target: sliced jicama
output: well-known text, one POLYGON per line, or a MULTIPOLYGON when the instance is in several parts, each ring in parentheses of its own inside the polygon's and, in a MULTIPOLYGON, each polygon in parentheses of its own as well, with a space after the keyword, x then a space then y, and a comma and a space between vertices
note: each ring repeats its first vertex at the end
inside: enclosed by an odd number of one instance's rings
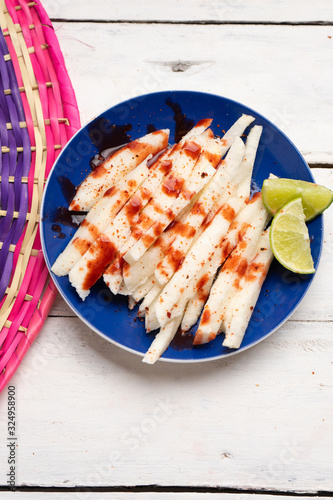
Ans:
POLYGON ((261 196, 256 197, 261 203, 262 216, 252 220, 236 247, 231 253, 223 266, 220 270, 214 283, 211 289, 209 297, 205 305, 194 341, 195 344, 200 344, 208 342, 214 339, 218 333, 225 314, 224 302, 236 292, 239 286, 240 281, 245 272, 248 263, 253 259, 256 246, 258 240, 264 227, 269 219, 269 215, 262 203, 261 196))
POLYGON ((104 193, 104 196, 96 202, 87 215, 65 249, 59 256, 53 265, 51 270, 58 276, 62 276, 67 275, 70 270, 88 249, 101 233, 112 221, 128 200, 143 183, 147 178, 150 171, 146 163, 152 158, 150 154, 140 165, 130 172, 115 186, 104 193))
POLYGON ((140 305, 138 313, 138 316, 143 316, 147 311, 149 307, 162 290, 163 286, 156 282, 156 279, 154 275, 155 280, 154 284, 149 291, 145 296, 143 301, 140 305))
POLYGON ((158 297, 154 299, 154 300, 146 310, 145 313, 145 327, 147 332, 149 332, 157 329, 161 326, 160 325, 157 319, 156 312, 156 306, 158 299, 158 297))
MULTIPOLYGON (((154 192, 172 167, 172 163, 174 159, 179 151, 180 147, 176 146, 171 152, 161 156, 158 160, 152 172, 139 188, 118 213, 114 219, 103 231, 71 270, 69 276, 70 281, 77 290, 78 293, 83 300, 89 295, 89 289, 99 278, 103 273, 108 265, 112 263, 120 249, 128 239, 130 235, 132 226, 138 219, 142 208, 146 206, 154 192)), ((112 289, 111 285, 105 277, 105 283, 112 289)), ((119 289, 122 279, 117 284, 119 289)), ((121 270, 120 263, 118 268, 121 270)))
POLYGON ((171 316, 171 309, 177 308, 177 303, 185 289, 187 284, 200 270, 207 260, 209 260, 217 247, 221 244, 229 228, 231 223, 240 209, 244 206, 244 201, 241 197, 233 196, 218 211, 213 219, 188 252, 181 266, 172 277, 170 281, 165 286, 156 305, 156 315, 160 325, 162 326, 167 323, 171 316))
POLYGON ((154 275, 151 275, 146 281, 134 290, 131 294, 136 303, 143 299, 144 298, 154 286, 156 282, 156 279, 154 275))
POLYGON ((249 265, 244 276, 241 281, 240 288, 232 298, 226 311, 225 315, 228 319, 224 328, 226 336, 223 342, 223 346, 236 349, 240 347, 254 308, 256 304, 264 281, 273 258, 273 254, 270 247, 269 238, 269 228, 262 233, 258 243, 256 256, 249 265))
POLYGON ((177 317, 179 318, 175 318, 169 322, 162 328, 156 336, 149 349, 146 353, 142 361, 149 364, 153 364, 156 362, 169 346, 170 343, 176 334, 179 327, 181 321, 181 317, 177 317))
POLYGON ((182 332, 186 332, 190 330, 195 324, 200 316, 202 310, 209 295, 209 292, 213 282, 214 276, 212 276, 204 283, 199 281, 199 288, 194 296, 188 301, 182 321, 181 326, 182 332))
MULTIPOLYGON (((237 138, 241 141, 239 138, 247 127, 255 119, 249 115, 242 115, 224 135, 222 139, 219 139, 215 142, 219 145, 219 153, 221 157, 227 152, 237 138)), ((140 258, 140 257, 149 246, 149 242, 152 241, 152 234, 146 235, 145 233, 145 241, 139 241, 135 244, 130 241, 129 247, 132 249, 124 255, 125 260, 131 264, 140 258)), ((229 170, 235 169, 235 161, 230 161, 229 170)), ((170 203, 162 209, 165 214, 170 207, 170 203)), ((149 211, 149 206, 145 209, 149 211)), ((172 220, 170 217, 169 224, 172 220)), ((243 145, 238 147, 244 147, 243 145)), ((153 232, 152 228, 151 232, 153 232)))
POLYGON ((97 200, 101 198, 106 191, 118 182, 128 173, 140 164, 147 156, 156 154, 167 147, 169 136, 169 129, 153 132, 131 142, 115 152, 114 154, 91 172, 78 187, 75 195, 69 207, 69 210, 78 211, 88 211, 94 204, 97 200))
MULTIPOLYGON (((108 267, 104 274, 104 281, 114 294, 117 294, 120 285, 122 281, 121 271, 123 258, 131 264, 132 262, 126 258, 126 252, 129 253, 138 240, 145 242, 151 237, 148 233, 150 228, 159 217, 169 209, 174 199, 180 192, 186 179, 190 176, 193 168, 201 152, 201 144, 206 144, 212 132, 207 131, 193 140, 185 141, 180 147, 176 147, 173 152, 169 157, 172 161, 172 167, 169 173, 159 185, 155 189, 153 195, 143 208, 138 219, 130 228, 130 233, 119 250, 122 250, 115 262, 108 267)), ((160 235, 157 233, 155 239, 160 235)))
POLYGON ((171 227, 169 228, 160 235, 156 241, 135 264, 131 266, 127 263, 123 266, 123 277, 127 287, 129 290, 133 290, 147 279, 155 270, 158 264, 164 256, 167 250, 178 232, 178 228, 184 224, 187 217, 197 200, 193 198, 190 203, 174 221, 171 227))
MULTIPOLYGON (((159 264, 155 272, 156 276, 160 284, 166 284, 172 276, 177 270, 184 259, 187 251, 190 247, 196 235, 199 236, 198 231, 202 223, 218 199, 221 205, 226 201, 227 197, 231 195, 235 187, 233 183, 229 182, 224 170, 220 167, 206 187, 203 189, 202 193, 176 237, 163 260, 159 264)), ((245 149, 242 139, 236 138, 228 153, 224 163, 224 167, 229 170, 236 171, 244 155, 245 149)), ((245 175, 248 175, 247 170, 245 175)), ((242 171, 244 176, 244 169, 242 171)))
POLYGON ((211 158, 214 156, 213 147, 217 143, 213 140, 208 148, 209 154, 208 158, 205 151, 201 155, 195 166, 191 175, 174 202, 169 197, 163 208, 163 215, 158 218, 155 222, 124 256, 124 258, 128 263, 132 264, 137 261, 154 242, 157 238, 182 210, 188 205, 190 201, 196 193, 200 192, 202 188, 206 185, 215 172, 215 168, 220 160, 220 156, 218 152, 219 148, 216 147, 215 159, 211 158))

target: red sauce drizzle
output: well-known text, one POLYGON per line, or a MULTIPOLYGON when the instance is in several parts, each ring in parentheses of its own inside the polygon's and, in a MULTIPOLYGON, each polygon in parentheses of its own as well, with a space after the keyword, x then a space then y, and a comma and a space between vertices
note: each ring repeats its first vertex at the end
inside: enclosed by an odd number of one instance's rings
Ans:
POLYGON ((171 174, 170 174, 164 181, 162 185, 162 190, 166 195, 170 196, 177 197, 182 188, 184 183, 184 179, 175 177, 171 174))
POLYGON ((167 255, 167 259, 171 266, 175 273, 178 269, 179 269, 183 262, 185 257, 184 253, 180 251, 177 249, 170 248, 170 249, 167 255))
POLYGON ((159 168, 161 172, 165 175, 171 170, 172 166, 172 160, 163 160, 159 168))
POLYGON ((211 315, 211 313, 208 307, 206 309, 205 307, 201 320, 201 322, 203 325, 209 322, 211 315))
POLYGON ((156 222, 153 226, 153 231, 155 236, 157 237, 161 235, 164 229, 164 225, 160 222, 156 222))
POLYGON ((142 202, 140 197, 136 195, 133 195, 130 200, 129 200, 125 206, 126 215, 130 223, 133 220, 134 216, 138 214, 138 213, 141 209, 142 205, 142 202))
POLYGON ((117 190, 115 186, 110 187, 104 194, 104 197, 111 197, 117 190))
POLYGON ((85 291, 86 290, 90 289, 102 275, 106 267, 115 257, 117 253, 117 249, 111 241, 104 237, 100 237, 97 245, 94 245, 94 254, 95 256, 93 260, 88 262, 87 267, 88 267, 88 271, 85 277, 82 287, 85 291))
POLYGON ((84 219, 81 224, 82 227, 86 227, 94 239, 94 240, 97 239, 100 233, 100 232, 96 226, 85 219, 84 219))
POLYGON ((102 165, 101 165, 97 167, 90 173, 91 177, 95 178, 99 178, 104 176, 108 170, 102 165))
POLYGON ((143 236, 142 239, 143 242, 145 247, 148 248, 149 248, 151 244, 155 241, 155 238, 152 236, 147 234, 143 236))
POLYGON ((242 258, 236 270, 237 273, 240 278, 242 278, 245 274, 248 267, 248 262, 246 258, 242 258))
POLYGON ((209 277, 208 274, 204 274, 199 280, 196 285, 196 290, 199 292, 205 286, 208 281, 209 277))
POLYGON ((236 214, 235 213, 234 209, 227 204, 226 204, 222 206, 221 213, 225 219, 229 222, 233 222, 232 221, 235 217, 236 214))
POLYGON ((87 240, 76 237, 73 241, 73 244, 74 246, 79 252, 82 255, 88 250, 91 245, 91 242, 87 241, 87 240))
POLYGON ((201 150, 201 147, 193 141, 186 141, 182 149, 183 149, 187 156, 192 158, 193 159, 197 159, 200 154, 201 150))

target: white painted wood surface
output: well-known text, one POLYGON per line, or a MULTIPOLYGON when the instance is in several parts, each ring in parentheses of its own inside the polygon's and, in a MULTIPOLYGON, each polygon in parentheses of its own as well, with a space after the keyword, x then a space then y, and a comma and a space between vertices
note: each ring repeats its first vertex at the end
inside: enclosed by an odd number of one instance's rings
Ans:
POLYGON ((211 21, 215 22, 228 21, 255 22, 300 22, 333 21, 333 6, 330 0, 318 0, 317 2, 297 0, 262 1, 258 0, 202 0, 198 1, 186 0, 169 0, 166 5, 165 1, 148 0, 139 3, 135 0, 127 0, 120 2, 116 0, 96 0, 92 2, 77 0, 44 0, 43 3, 50 17, 75 20, 88 20, 119 21, 123 20, 136 21, 169 21, 174 22, 185 21, 211 21))
MULTIPOLYGON (((143 485, 212 486, 295 491, 331 491, 333 487, 332 405, 333 347, 332 324, 325 322, 302 322, 290 321, 271 337, 254 348, 223 361, 190 365, 159 363, 153 370, 142 363, 139 357, 125 352, 106 342, 88 329, 76 318, 48 318, 44 329, 29 352, 25 364, 12 380, 17 389, 18 439, 18 484, 32 486, 118 486, 143 485)), ((0 413, 5 416, 6 400, 6 396, 0 400, 0 413)), ((4 485, 6 468, 1 468, 0 481, 4 485)), ((6 422, 1 422, 1 434, 5 435, 6 422)))
MULTIPOLYGON (((153 367, 142 364, 139 357, 123 351, 97 336, 78 320, 59 297, 43 329, 12 381, 17 393, 17 485, 32 487, 112 487, 149 485, 267 490, 290 493, 333 492, 333 309, 333 208, 325 213, 325 239, 321 263, 312 286, 299 308, 282 328, 256 347, 222 361, 189 365, 159 363, 153 367)), ((147 92, 170 89, 190 89, 216 93, 242 102, 262 113, 282 128, 311 163, 331 163, 332 168, 313 168, 316 181, 333 189, 333 106, 331 83, 333 79, 333 26, 200 25, 73 22, 58 22, 55 26, 77 96, 83 123, 119 101, 147 92)), ((58 19, 191 21, 217 20, 290 22, 332 20, 332 2, 243 1, 146 2, 138 8, 138 2, 45 0, 44 5, 51 16, 58 19)), ((213 493, 111 492, 23 492, 14 494, 19 498, 87 498, 125 500, 201 499, 248 500, 250 495, 213 493)), ((0 486, 6 486, 7 462, 7 396, 5 390, 0 398, 0 434, 4 437, 0 446, 0 486)), ((13 493, 0 491, 0 498, 6 500, 13 493)), ((280 496, 263 495, 266 500, 280 500, 280 496)))
POLYGON ((286 26, 234 26, 123 24, 56 23, 55 26, 73 84, 76 91, 83 124, 113 104, 138 95, 163 90, 195 90, 219 94, 246 104, 270 119, 286 133, 301 151, 308 162, 333 162, 332 124, 333 108, 331 77, 333 62, 333 26, 316 27, 286 26), (183 62, 183 71, 179 71, 179 62, 183 62))

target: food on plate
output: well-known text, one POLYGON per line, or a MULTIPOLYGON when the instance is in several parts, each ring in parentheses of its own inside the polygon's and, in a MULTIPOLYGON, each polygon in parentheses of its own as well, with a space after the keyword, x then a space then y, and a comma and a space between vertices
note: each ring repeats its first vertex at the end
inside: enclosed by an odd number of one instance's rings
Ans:
POLYGON ((302 198, 299 197, 292 200, 282 207, 273 219, 270 230, 270 244, 275 257, 286 268, 296 273, 303 274, 310 274, 315 272, 313 261, 311 254, 309 233, 305 221, 305 216, 302 203, 302 198))
POLYGON ((266 179, 263 184, 262 191, 263 201, 266 207, 273 216, 288 202, 297 197, 301 196, 306 221, 310 221, 329 207, 333 200, 333 192, 327 188, 310 182, 298 180, 281 178, 276 178, 272 179, 266 179))
MULTIPOLYGON (((212 119, 201 119, 178 143, 168 146, 169 130, 153 132, 119 149, 81 183, 70 206, 70 210, 88 212, 76 233, 52 266, 52 271, 59 276, 67 276, 83 301, 89 295, 91 287, 102 277, 112 293, 127 296, 130 309, 139 303, 138 316, 144 318, 147 332, 160 329, 142 361, 151 364, 155 363, 167 348, 179 329, 185 334, 198 322, 198 328, 193 340, 194 346, 209 342, 224 332, 223 345, 232 349, 240 347, 274 254, 283 265, 297 272, 313 272, 313 264, 309 262, 309 242, 300 197, 288 203, 275 216, 270 230, 267 226, 279 203, 294 190, 293 195, 301 189, 301 195, 307 204, 309 217, 323 208, 318 201, 318 188, 294 183, 292 189, 275 177, 265 181, 263 193, 251 194, 251 178, 263 127, 254 125, 244 137, 244 133, 253 121, 253 117, 243 114, 222 137, 215 136, 210 128, 212 119), (291 233, 294 239, 287 241, 291 233)), ((328 189, 319 190, 325 197, 324 204, 329 205, 328 189)))
POLYGON ((69 206, 69 210, 78 211, 87 211, 100 199, 107 190, 111 188, 122 178, 136 167, 151 154, 154 155, 167 147, 169 135, 169 130, 158 130, 146 135, 139 139, 132 141, 116 151, 108 158, 94 169, 84 180, 78 187, 75 195, 69 206))

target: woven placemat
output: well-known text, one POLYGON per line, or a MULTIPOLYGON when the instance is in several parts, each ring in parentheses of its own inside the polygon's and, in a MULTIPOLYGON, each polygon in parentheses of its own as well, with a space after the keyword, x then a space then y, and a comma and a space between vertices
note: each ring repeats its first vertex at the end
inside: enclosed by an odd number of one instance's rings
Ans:
POLYGON ((74 92, 67 72, 61 50, 51 22, 40 2, 28 2, 24 0, 0 0, 0 141, 1 145, 0 168, 0 391, 4 388, 14 373, 42 327, 56 295, 55 287, 49 277, 42 253, 39 235, 39 219, 41 199, 45 180, 56 158, 69 139, 80 127, 79 114, 74 92))

